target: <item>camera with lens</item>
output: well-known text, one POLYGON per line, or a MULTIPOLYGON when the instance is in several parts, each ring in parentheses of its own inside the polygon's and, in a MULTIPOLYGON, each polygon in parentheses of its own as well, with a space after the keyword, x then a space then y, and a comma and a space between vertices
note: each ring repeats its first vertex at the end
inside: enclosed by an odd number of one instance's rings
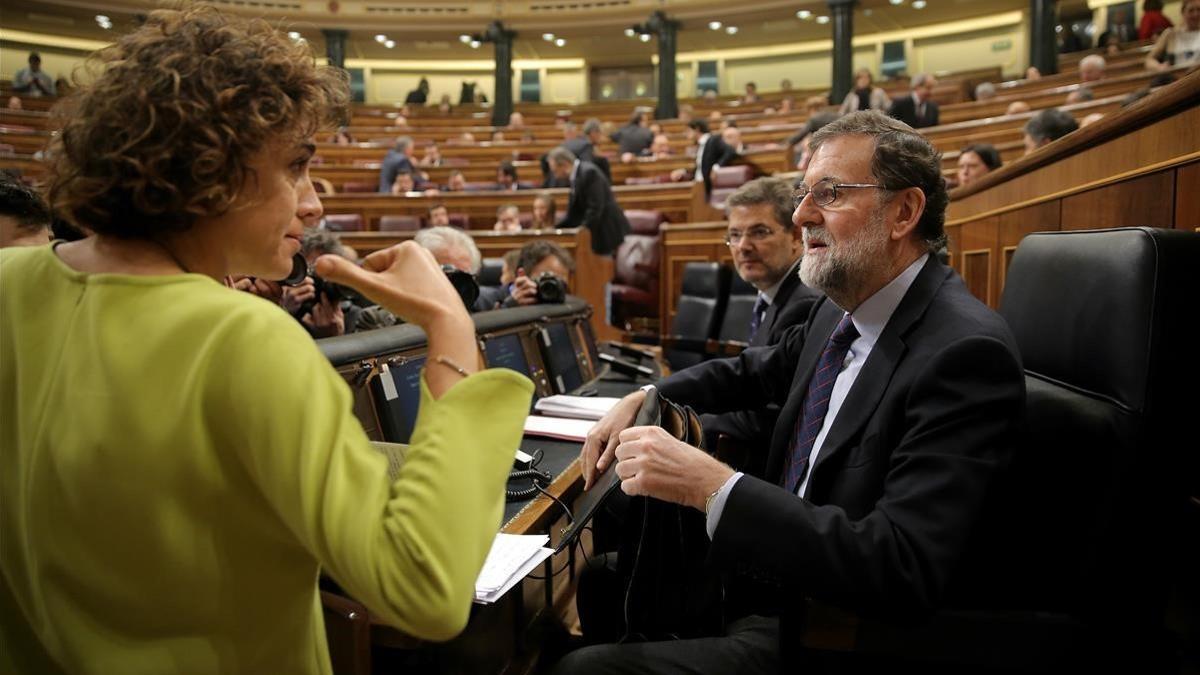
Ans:
POLYGON ((540 274, 535 280, 537 288, 537 303, 542 304, 560 304, 564 302, 567 294, 567 290, 563 280, 552 272, 547 271, 540 274))
POLYGON ((440 267, 463 302, 468 311, 472 311, 479 294, 479 285, 474 276, 447 264, 444 264, 440 267))
POLYGON ((363 306, 370 306, 371 302, 352 288, 326 280, 316 274, 315 269, 309 265, 303 254, 297 253, 293 259, 293 268, 289 276, 279 283, 288 286, 299 286, 308 276, 313 279, 315 294, 313 298, 303 303, 294 314, 298 317, 302 317, 311 312, 314 306, 322 296, 334 304, 347 300, 356 305, 363 306))

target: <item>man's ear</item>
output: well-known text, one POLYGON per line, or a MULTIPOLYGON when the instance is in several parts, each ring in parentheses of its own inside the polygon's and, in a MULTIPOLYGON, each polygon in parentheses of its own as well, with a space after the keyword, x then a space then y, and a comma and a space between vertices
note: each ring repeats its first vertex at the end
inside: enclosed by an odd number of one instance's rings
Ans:
POLYGON ((898 241, 908 238, 916 228, 924 211, 926 200, 924 193, 919 187, 909 187, 897 193, 893 198, 892 207, 895 211, 895 216, 890 228, 890 238, 898 241))

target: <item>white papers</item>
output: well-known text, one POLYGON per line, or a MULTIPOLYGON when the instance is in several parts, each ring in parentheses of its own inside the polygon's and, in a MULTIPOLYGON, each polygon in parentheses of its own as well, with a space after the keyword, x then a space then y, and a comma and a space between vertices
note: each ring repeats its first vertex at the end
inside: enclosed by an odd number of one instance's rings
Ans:
POLYGON ((596 422, 591 420, 571 419, 531 415, 526 418, 524 429, 525 434, 579 442, 583 442, 587 434, 596 422))
POLYGON ((489 552, 475 585, 475 602, 479 604, 489 604, 496 601, 553 553, 553 549, 543 547, 549 540, 548 535, 515 535, 498 533, 489 552))
POLYGON ((538 400, 535 405, 535 410, 545 415, 556 417, 599 420, 621 399, 613 397, 591 397, 560 395, 553 395, 538 400))

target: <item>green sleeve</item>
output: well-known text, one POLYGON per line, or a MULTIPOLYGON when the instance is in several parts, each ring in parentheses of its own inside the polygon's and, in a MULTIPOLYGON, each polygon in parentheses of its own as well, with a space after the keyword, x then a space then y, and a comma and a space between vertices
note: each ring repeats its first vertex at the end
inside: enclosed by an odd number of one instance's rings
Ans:
POLYGON ((533 386, 529 380, 508 369, 491 369, 463 379, 436 401, 431 397, 422 376, 420 409, 406 460, 396 481, 388 483, 385 457, 372 448, 352 410, 351 392, 303 331, 294 322, 284 330, 241 331, 239 342, 247 347, 228 359, 226 397, 212 406, 229 417, 223 425, 250 478, 290 532, 345 589, 381 619, 419 638, 449 640, 466 626, 475 580, 501 522, 505 483, 529 407, 533 386))

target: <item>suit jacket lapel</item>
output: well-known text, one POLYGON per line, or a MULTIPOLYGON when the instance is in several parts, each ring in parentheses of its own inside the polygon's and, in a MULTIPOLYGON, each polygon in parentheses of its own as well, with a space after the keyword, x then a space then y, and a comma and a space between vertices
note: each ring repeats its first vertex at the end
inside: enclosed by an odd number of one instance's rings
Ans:
POLYGON ((874 414, 895 370, 907 349, 904 337, 925 312, 934 295, 947 277, 949 270, 938 262, 935 256, 931 255, 888 322, 839 409, 837 416, 821 447, 816 463, 813 465, 808 494, 813 495, 815 486, 822 477, 821 468, 829 464, 849 447, 849 442, 874 414))
POLYGON ((791 294, 799 284, 799 276, 792 271, 785 278, 779 288, 773 300, 765 312, 756 335, 751 342, 751 346, 766 346, 771 329, 778 314, 786 303, 791 294))
POLYGON ((785 459, 790 449, 794 428, 801 413, 805 392, 826 343, 844 314, 843 310, 830 301, 823 301, 823 305, 805 331, 805 343, 801 350, 789 393, 782 407, 773 433, 770 452, 764 474, 764 479, 774 483, 778 483, 785 459))

